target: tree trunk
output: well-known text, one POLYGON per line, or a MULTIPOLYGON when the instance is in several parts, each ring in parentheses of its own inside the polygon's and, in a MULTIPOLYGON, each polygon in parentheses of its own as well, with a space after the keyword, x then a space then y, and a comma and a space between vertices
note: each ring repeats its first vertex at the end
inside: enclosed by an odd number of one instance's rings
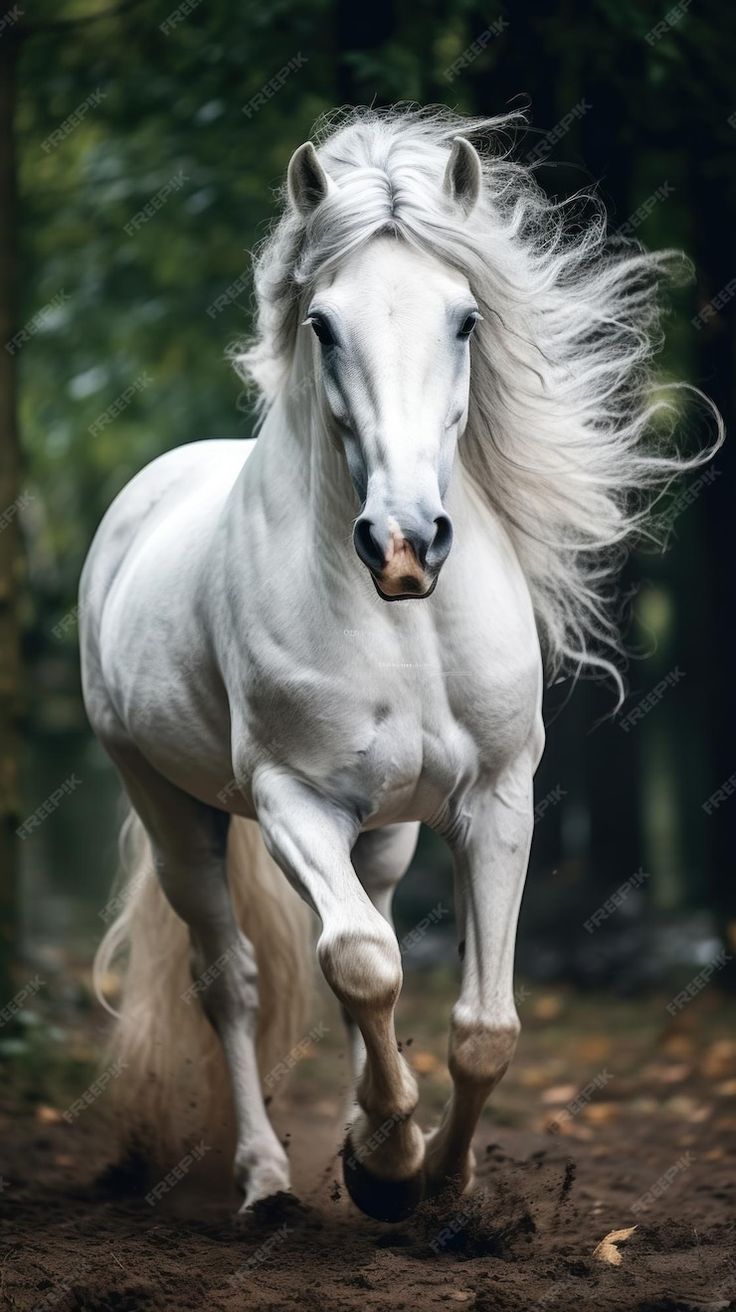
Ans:
POLYGON ((17 262, 15 210, 16 186, 14 144, 15 75, 18 45, 11 30, 0 40, 0 1006, 5 1004, 13 992, 11 967, 16 948, 18 897, 17 879, 18 865, 16 830, 20 822, 21 719, 21 647, 18 580, 20 555, 20 537, 18 519, 21 468, 16 399, 16 367, 11 340, 17 326, 15 317, 17 262))

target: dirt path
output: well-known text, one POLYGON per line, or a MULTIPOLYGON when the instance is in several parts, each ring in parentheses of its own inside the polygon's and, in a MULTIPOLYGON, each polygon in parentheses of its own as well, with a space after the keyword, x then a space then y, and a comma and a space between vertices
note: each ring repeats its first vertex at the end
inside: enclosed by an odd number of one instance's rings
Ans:
MULTIPOLYGON (((307 1060, 279 1119, 294 1165, 295 1193, 260 1209, 240 1234, 231 1224, 231 1197, 206 1183, 212 1162, 197 1166, 155 1206, 106 1177, 110 1146, 93 1116, 68 1127, 53 1110, 4 1104, 0 1118, 5 1151, 0 1192, 0 1306, 23 1312, 137 1312, 144 1309, 303 1309, 307 1312, 444 1308, 456 1305, 488 1312, 568 1312, 572 1309, 635 1309, 639 1312, 718 1312, 736 1306, 736 1115, 736 1048, 732 1013, 706 1004, 673 1027, 661 1025, 661 1003, 639 1013, 631 1004, 611 1004, 606 1015, 608 1033, 601 1034, 599 1010, 545 995, 529 1003, 527 1036, 515 1064, 478 1136, 479 1188, 471 1201, 425 1204, 410 1221, 393 1226, 371 1222, 353 1210, 340 1183, 339 1136, 343 1060, 338 1032, 307 1060), (638 1227, 619 1247, 620 1266, 597 1261, 592 1250, 609 1231, 638 1227), (575 1069, 575 1081, 559 1078, 575 1069)), ((436 1108, 447 1090, 440 1058, 443 1025, 420 1046, 405 1040, 421 1081, 424 1107, 436 1108)))

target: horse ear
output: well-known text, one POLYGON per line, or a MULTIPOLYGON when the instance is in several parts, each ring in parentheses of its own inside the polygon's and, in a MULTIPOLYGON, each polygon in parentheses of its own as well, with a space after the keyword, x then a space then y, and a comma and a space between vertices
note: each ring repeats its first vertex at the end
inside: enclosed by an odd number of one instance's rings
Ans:
POLYGON ((482 183, 482 169, 479 155, 471 143, 464 138, 459 136, 454 139, 443 182, 443 189, 446 195, 463 209, 466 214, 470 213, 478 200, 482 183))
POLYGON ((290 201, 303 218, 309 216, 331 191, 335 190, 335 185, 322 167, 312 141, 307 141, 295 151, 289 163, 287 175, 287 188, 290 201))

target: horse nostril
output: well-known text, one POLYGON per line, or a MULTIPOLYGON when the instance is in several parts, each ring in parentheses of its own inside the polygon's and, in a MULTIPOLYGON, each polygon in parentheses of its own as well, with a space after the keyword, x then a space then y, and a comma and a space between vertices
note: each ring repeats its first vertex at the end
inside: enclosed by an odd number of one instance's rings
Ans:
POLYGON ((355 548, 359 557, 366 566, 374 571, 379 572, 384 568, 384 553, 373 534, 373 523, 366 517, 360 517, 354 526, 353 537, 355 548))
POLYGON ((453 536, 452 523, 448 515, 442 514, 435 518, 435 534, 427 554, 427 563, 432 567, 437 568, 444 562, 452 546, 453 536))

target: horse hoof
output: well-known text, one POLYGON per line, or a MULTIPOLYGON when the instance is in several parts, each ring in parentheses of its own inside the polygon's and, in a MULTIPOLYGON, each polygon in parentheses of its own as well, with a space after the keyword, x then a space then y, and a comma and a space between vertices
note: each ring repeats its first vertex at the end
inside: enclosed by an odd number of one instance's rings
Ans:
POLYGON ((400 1222, 412 1214, 422 1199, 424 1190, 424 1178, 422 1169, 403 1179, 381 1177, 368 1170, 356 1155, 349 1136, 345 1140, 343 1155, 343 1178, 351 1199, 364 1214, 383 1222, 400 1222))

